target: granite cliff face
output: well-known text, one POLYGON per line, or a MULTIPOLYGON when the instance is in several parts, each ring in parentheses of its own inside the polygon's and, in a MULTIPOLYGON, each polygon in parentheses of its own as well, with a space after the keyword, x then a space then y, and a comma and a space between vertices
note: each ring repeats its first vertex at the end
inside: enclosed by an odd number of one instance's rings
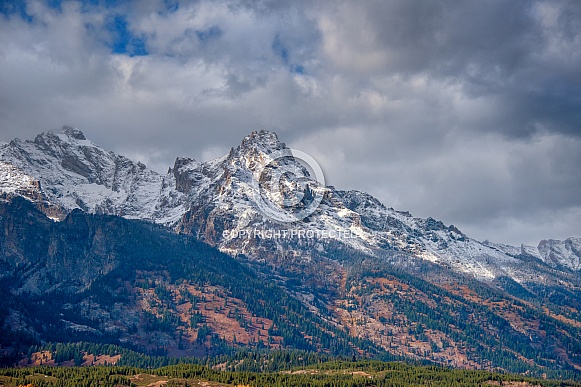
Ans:
POLYGON ((102 222, 95 227, 84 218, 82 211, 74 209, 62 222, 56 223, 35 208, 26 200, 16 197, 7 204, 0 207, 0 214, 3 230, 0 245, 2 257, 2 277, 13 278, 13 291, 17 294, 26 293, 40 295, 58 290, 75 292, 83 290, 96 278, 113 270, 118 263, 118 257, 114 251, 123 241, 124 235, 114 228, 114 222, 102 222), (80 250, 74 244, 79 241, 87 241, 87 247, 80 250), (58 228, 67 229, 62 233, 58 232, 58 228))

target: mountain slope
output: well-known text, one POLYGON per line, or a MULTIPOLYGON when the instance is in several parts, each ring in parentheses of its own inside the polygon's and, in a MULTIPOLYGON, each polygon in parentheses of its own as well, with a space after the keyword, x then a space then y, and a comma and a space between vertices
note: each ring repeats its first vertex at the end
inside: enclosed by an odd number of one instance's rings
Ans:
POLYGON ((0 239, 2 276, 4 285, 4 329, 28 334, 30 341, 36 339, 57 341, 78 339, 123 343, 147 352, 159 350, 184 355, 204 354, 212 351, 218 353, 231 345, 296 348, 349 355, 355 351, 379 351, 369 342, 351 337, 311 312, 279 286, 263 279, 253 270, 213 248, 190 237, 176 235, 151 224, 109 216, 89 215, 75 210, 59 223, 47 218, 26 200, 16 198, 9 203, 0 203, 0 228, 4 231, 0 239))
POLYGON ((515 247, 473 240, 456 228, 431 218, 423 219, 387 207, 368 194, 311 184, 305 196, 322 195, 316 211, 300 221, 281 223, 270 219, 255 202, 262 190, 273 200, 305 182, 288 173, 280 191, 272 182, 256 179, 257 173, 266 170, 273 176, 279 167, 307 175, 299 162, 288 156, 269 166, 269 156, 288 150, 273 132, 254 132, 223 157, 205 163, 179 157, 166 175, 161 175, 140 164, 97 147, 74 128, 65 128, 61 134, 43 133, 33 141, 16 140, 0 147, 0 188, 3 192, 0 242, 4 329, 12 344, 20 341, 85 339, 134 345, 143 351, 187 355, 222 351, 232 346, 285 347, 370 356, 399 356, 467 368, 500 368, 514 371, 581 370, 581 277, 579 271, 579 238, 543 242, 537 247, 515 247), (208 243, 235 260, 199 242, 208 243))
POLYGON ((17 198, 0 205, 0 241, 3 293, 0 314, 3 318, 2 346, 16 348, 44 341, 88 341, 120 344, 149 354, 200 355, 225 353, 232 347, 293 348, 333 354, 372 356, 389 359, 400 357, 422 359, 463 368, 500 368, 513 371, 574 370, 581 360, 581 326, 578 315, 565 316, 543 310, 542 306, 514 297, 467 277, 457 276, 435 264, 419 260, 410 266, 409 256, 392 257, 391 263, 346 252, 336 256, 344 275, 335 293, 304 280, 290 272, 272 272, 265 266, 248 260, 242 263, 188 236, 180 236, 149 223, 74 211, 61 222, 53 222, 25 199, 17 198))

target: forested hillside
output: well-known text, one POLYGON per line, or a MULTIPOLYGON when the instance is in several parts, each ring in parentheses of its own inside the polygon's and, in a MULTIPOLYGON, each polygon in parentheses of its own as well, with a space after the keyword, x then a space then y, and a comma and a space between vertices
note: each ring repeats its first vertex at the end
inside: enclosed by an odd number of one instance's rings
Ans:
POLYGON ((579 290, 547 287, 534 294, 508 278, 487 284, 428 262, 416 260, 399 251, 379 259, 339 246, 329 246, 325 257, 313 256, 313 261, 300 267, 281 260, 280 266, 239 256, 231 257, 189 235, 176 234, 159 225, 113 216, 88 214, 76 209, 61 222, 50 220, 29 201, 19 197, 0 204, 1 297, 0 302, 1 355, 4 364, 40 365, 123 364, 138 366, 160 366, 178 361, 158 359, 199 358, 236 354, 240 350, 300 350, 330 356, 420 361, 459 368, 500 370, 540 376, 578 377, 581 352, 581 324, 579 320, 579 290), (112 344, 133 352, 108 353, 102 349, 86 347, 91 344, 112 344), (83 341, 83 347, 72 348, 63 344, 83 341), (134 359, 134 354, 148 355, 150 360, 134 359))

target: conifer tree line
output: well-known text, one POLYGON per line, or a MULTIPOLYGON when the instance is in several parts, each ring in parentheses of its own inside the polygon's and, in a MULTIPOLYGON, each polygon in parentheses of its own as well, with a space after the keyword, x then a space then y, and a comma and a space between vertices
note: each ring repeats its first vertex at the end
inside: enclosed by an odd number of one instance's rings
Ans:
POLYGON ((466 387, 498 385, 510 385, 509 382, 521 382, 523 386, 564 387, 581 387, 581 382, 559 380, 541 380, 515 375, 469 370, 455 370, 434 366, 416 366, 398 362, 362 361, 329 361, 287 372, 278 372, 220 371, 204 365, 182 364, 153 369, 143 369, 131 367, 48 367, 44 366, 38 367, 0 369, 0 383, 6 387, 32 386, 39 387, 104 387, 137 386, 135 375, 154 375, 167 382, 166 386, 192 386, 201 381, 221 383, 221 385, 263 387, 346 387, 397 386, 401 387, 416 386, 449 386, 466 387))

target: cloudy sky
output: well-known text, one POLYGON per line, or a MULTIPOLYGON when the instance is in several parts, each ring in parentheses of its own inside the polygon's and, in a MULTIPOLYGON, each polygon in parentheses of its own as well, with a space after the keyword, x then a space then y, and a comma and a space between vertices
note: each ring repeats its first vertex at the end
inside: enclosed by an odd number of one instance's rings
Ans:
POLYGON ((328 183, 340 188, 366 190, 390 207, 453 224, 475 238, 514 244, 537 244, 540 239, 581 236, 581 4, 578 0, 564 1, 413 1, 182 1, 162 0, 130 1, 22 1, 0 0, 0 141, 33 138, 38 133, 71 124, 84 131, 86 136, 105 148, 141 161, 164 173, 178 154, 204 160, 222 155, 254 129, 275 130, 282 141, 313 156, 320 163, 328 183))

